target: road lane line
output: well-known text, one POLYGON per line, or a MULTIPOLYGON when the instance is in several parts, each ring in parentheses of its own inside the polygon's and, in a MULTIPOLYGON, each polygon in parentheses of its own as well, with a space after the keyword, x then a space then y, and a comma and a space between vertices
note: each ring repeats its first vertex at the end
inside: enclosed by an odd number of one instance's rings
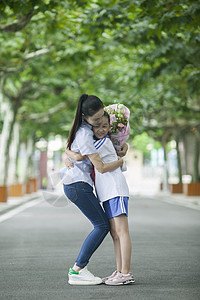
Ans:
POLYGON ((45 200, 41 200, 41 198, 37 199, 36 199, 22 205, 0 216, 0 223, 1 223, 7 220, 20 213, 28 208, 32 207, 44 201, 45 200))

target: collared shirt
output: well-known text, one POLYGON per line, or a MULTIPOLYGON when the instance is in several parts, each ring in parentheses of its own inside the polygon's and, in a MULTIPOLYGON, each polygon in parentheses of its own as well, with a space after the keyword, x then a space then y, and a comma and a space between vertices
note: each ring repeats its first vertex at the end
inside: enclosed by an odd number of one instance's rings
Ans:
MULTIPOLYGON (((78 161, 72 160, 74 164, 74 168, 68 169, 66 167, 61 170, 61 176, 63 184, 69 184, 81 181, 85 182, 93 186, 93 182, 91 177, 92 165, 89 159, 89 158, 86 159, 82 161, 78 161)), ((97 151, 94 145, 92 126, 86 122, 84 121, 83 121, 77 132, 74 140, 71 146, 71 150, 75 152, 81 153, 82 156, 97 153, 97 151)))
MULTIPOLYGON (((96 192, 101 202, 106 201, 119 196, 129 197, 129 191, 127 183, 125 178, 120 167, 110 172, 103 173, 103 174, 99 173, 97 169, 95 169, 95 186, 96 192)), ((94 144, 101 158, 103 163, 110 163, 118 160, 118 158, 114 147, 111 141, 108 137, 106 137, 96 141, 94 144)))

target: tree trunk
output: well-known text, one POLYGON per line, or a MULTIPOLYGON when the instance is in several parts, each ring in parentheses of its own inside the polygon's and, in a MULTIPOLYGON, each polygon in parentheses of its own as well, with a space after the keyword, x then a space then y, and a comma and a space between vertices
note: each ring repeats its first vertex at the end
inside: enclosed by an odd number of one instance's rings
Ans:
POLYGON ((0 168, 0 185, 7 185, 8 170, 9 158, 9 148, 10 146, 13 129, 13 127, 15 123, 16 118, 17 110, 13 110, 12 106, 9 102, 5 102, 4 105, 4 112, 3 110, 4 116, 3 127, 1 135, 1 140, 0 145, 1 143, 0 152, 1 161, 0 168))
POLYGON ((171 132, 172 131, 168 130, 163 134, 161 141, 162 145, 163 145, 164 153, 164 168, 163 172, 164 170, 163 179, 163 190, 166 191, 168 190, 168 181, 169 175, 168 171, 167 156, 167 151, 166 146, 168 141, 171 134, 171 132))
POLYGON ((166 143, 164 142, 161 144, 163 145, 164 153, 164 168, 163 172, 164 170, 163 175, 163 191, 167 191, 168 189, 168 177, 169 177, 168 173, 167 160, 167 156, 166 143))
POLYGON ((26 182, 29 178, 33 176, 32 173, 33 172, 32 167, 32 157, 34 150, 34 139, 32 135, 31 134, 28 138, 26 145, 26 152, 23 163, 22 181, 22 182, 26 182))
POLYGON ((182 183, 182 169, 181 160, 179 146, 180 137, 178 132, 176 135, 176 145, 177 157, 178 171, 179 183, 182 183))
POLYGON ((10 159, 9 166, 9 177, 8 179, 10 184, 13 184, 18 183, 19 179, 17 167, 18 163, 18 156, 19 152, 20 140, 19 135, 20 127, 18 123, 16 123, 14 124, 13 133, 13 137, 12 142, 10 146, 10 152, 9 150, 10 156, 9 154, 10 159))
POLYGON ((195 135, 194 153, 193 168, 193 172, 192 181, 194 182, 198 182, 200 178, 199 173, 199 163, 200 147, 200 134, 196 132, 195 135))
POLYGON ((187 141, 185 133, 183 136, 184 153, 184 157, 185 167, 185 171, 184 169, 186 175, 187 174, 189 173, 188 168, 187 151, 188 153, 187 141))

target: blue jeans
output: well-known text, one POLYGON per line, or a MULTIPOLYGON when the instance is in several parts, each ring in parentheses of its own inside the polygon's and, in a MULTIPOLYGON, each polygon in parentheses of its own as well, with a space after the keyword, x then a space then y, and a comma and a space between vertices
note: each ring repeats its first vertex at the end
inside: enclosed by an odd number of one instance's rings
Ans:
POLYGON ((69 185, 64 185, 64 190, 65 194, 82 212, 89 220, 93 224, 94 228, 87 237, 84 242, 82 246, 78 256, 76 260, 76 265, 82 268, 88 264, 89 260, 92 255, 102 242, 109 231, 110 227, 108 219, 100 204, 98 199, 95 196, 93 192, 93 188, 88 184, 84 182, 77 182, 69 185))

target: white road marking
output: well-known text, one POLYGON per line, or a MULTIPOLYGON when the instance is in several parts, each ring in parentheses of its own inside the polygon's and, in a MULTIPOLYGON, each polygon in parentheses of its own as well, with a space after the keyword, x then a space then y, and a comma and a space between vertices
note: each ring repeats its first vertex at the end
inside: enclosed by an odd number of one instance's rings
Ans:
POLYGON ((28 208, 29 208, 38 204, 39 203, 43 202, 45 200, 41 200, 41 198, 37 199, 36 199, 22 205, 16 208, 11 210, 4 214, 0 216, 0 223, 1 223, 7 220, 20 213, 28 208))
POLYGON ((174 200, 170 200, 162 199, 163 202, 167 202, 168 203, 177 205, 189 208, 196 210, 200 210, 200 206, 195 204, 183 202, 174 200))

